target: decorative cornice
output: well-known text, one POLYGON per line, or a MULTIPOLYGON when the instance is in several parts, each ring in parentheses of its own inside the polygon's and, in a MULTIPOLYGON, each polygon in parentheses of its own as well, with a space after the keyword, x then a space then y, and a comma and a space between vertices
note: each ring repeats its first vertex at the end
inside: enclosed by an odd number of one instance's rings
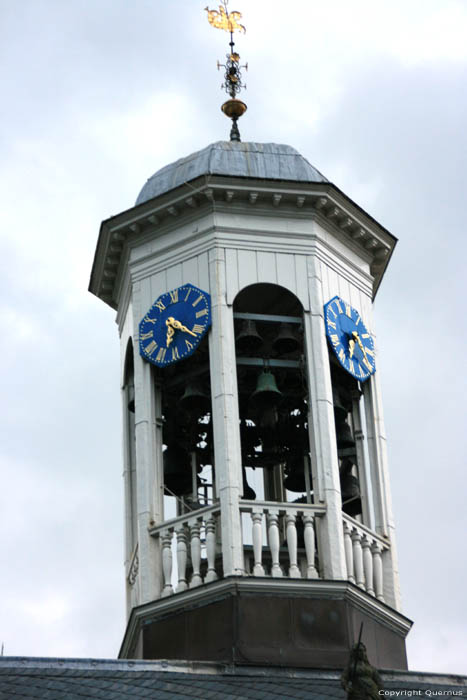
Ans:
POLYGON ((365 255, 370 255, 371 269, 374 278, 373 291, 375 295, 397 240, 331 183, 294 183, 270 181, 256 181, 245 178, 212 176, 202 177, 171 192, 132 208, 102 223, 89 287, 90 291, 114 308, 118 306, 117 278, 123 252, 128 245, 158 229, 163 232, 198 216, 197 211, 204 206, 219 211, 238 211, 246 205, 254 205, 255 212, 260 215, 273 211, 275 216, 287 217, 294 210, 294 217, 317 218, 342 235, 365 255))

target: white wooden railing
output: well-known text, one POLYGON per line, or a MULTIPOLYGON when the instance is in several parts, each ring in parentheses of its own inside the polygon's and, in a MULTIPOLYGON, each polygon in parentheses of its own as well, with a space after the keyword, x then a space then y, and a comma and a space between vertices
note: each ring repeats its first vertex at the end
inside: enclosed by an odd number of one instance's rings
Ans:
POLYGON ((151 534, 161 539, 163 585, 161 597, 165 597, 215 580, 219 577, 216 571, 216 534, 220 511, 219 505, 215 505, 201 509, 174 519, 152 529, 151 534), (174 568, 173 549, 176 553, 176 565, 174 568), (177 581, 172 580, 175 572, 177 581))
MULTIPOLYGON (((306 504, 287 504, 252 501, 240 501, 245 576, 304 579, 320 579, 319 552, 316 545, 315 521, 326 514, 326 507, 306 504)), ((217 580, 222 575, 222 556, 220 536, 220 505, 216 504, 173 519, 151 529, 151 534, 161 540, 162 585, 161 598, 217 580)), ((348 580, 384 603, 383 558, 389 551, 389 544, 386 539, 378 535, 348 515, 342 514, 345 554, 348 580)), ((129 583, 133 584, 138 572, 136 552, 129 568, 129 583)))
POLYGON ((262 502, 243 502, 239 505, 242 516, 245 567, 246 575, 263 577, 264 576, 314 579, 319 577, 319 572, 315 534, 315 518, 324 515, 325 511, 323 507, 304 504, 285 504, 262 502))
POLYGON ((390 548, 387 541, 348 515, 343 514, 344 542, 348 580, 355 584, 384 603, 383 557, 390 548))

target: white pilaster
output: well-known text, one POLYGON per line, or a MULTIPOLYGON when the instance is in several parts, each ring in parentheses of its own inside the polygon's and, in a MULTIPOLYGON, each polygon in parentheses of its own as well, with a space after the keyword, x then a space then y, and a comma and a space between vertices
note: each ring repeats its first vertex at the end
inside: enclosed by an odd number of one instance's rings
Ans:
POLYGON ((323 566, 322 576, 327 579, 346 579, 346 569, 342 522, 342 508, 333 406, 328 351, 325 333, 321 273, 319 263, 313 255, 308 258, 308 283, 311 313, 304 315, 306 346, 306 355, 309 377, 310 411, 309 420, 315 500, 315 504, 323 501, 326 505, 326 516, 320 520, 319 527, 320 556, 323 566))
POLYGON ((392 511, 392 503, 389 480, 386 437, 385 433, 379 376, 377 372, 364 383, 364 395, 368 444, 375 515, 375 529, 377 533, 388 537, 391 546, 383 561, 384 570, 383 575, 385 584, 384 597, 386 602, 397 610, 401 610, 401 603, 395 529, 392 511))
POLYGON ((140 301, 140 286, 137 282, 134 287, 135 314, 134 333, 135 409, 135 437, 137 472, 137 519, 139 558, 139 586, 140 596, 139 605, 159 598, 162 588, 159 544, 148 532, 148 526, 162 522, 162 444, 160 414, 160 396, 156 389, 151 365, 142 359, 138 350, 138 323, 143 314, 140 301))
POLYGON ((209 271, 212 312, 212 330, 210 334, 210 362, 216 482, 216 490, 220 501, 221 511, 221 532, 224 576, 235 575, 243 575, 244 571, 242 538, 239 500, 241 493, 241 458, 234 328, 232 307, 228 306, 226 300, 225 250, 214 247, 209 254, 209 271))

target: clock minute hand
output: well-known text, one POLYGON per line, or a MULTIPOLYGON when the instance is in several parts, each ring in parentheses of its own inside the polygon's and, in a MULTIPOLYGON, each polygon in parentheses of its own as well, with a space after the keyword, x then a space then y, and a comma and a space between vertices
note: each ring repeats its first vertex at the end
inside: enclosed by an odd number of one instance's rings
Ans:
POLYGON ((370 362, 369 362, 365 348, 357 332, 353 330, 352 334, 355 339, 357 342, 363 354, 365 363, 370 370, 374 369, 373 368, 370 362))
POLYGON ((171 326, 175 329, 189 334, 197 338, 197 334, 190 330, 179 321, 172 317, 170 317, 166 320, 166 324, 171 326))
POLYGON ((166 343, 166 347, 169 347, 173 339, 173 338, 175 331, 174 327, 172 327, 169 317, 166 321, 167 330, 166 343))

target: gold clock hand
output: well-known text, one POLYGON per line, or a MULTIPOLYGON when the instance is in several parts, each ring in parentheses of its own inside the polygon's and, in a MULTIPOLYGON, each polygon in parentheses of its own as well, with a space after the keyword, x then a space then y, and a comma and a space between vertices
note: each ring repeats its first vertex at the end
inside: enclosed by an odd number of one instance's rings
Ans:
POLYGON ((166 321, 167 329, 166 343, 166 347, 169 347, 173 339, 174 334, 175 330, 169 322, 170 321, 169 317, 166 321))
POLYGON ((355 340, 351 339, 349 339, 349 357, 352 358, 353 356, 355 345, 355 340))
POLYGON ((365 348, 357 332, 353 330, 352 334, 355 338, 362 352, 364 357, 364 361, 368 369, 372 372, 373 368, 370 362, 369 362, 365 348))
POLYGON ((166 319, 166 324, 171 326, 175 329, 190 334, 195 337, 198 335, 190 330, 179 321, 177 320, 173 317, 168 317, 167 321, 166 319))

